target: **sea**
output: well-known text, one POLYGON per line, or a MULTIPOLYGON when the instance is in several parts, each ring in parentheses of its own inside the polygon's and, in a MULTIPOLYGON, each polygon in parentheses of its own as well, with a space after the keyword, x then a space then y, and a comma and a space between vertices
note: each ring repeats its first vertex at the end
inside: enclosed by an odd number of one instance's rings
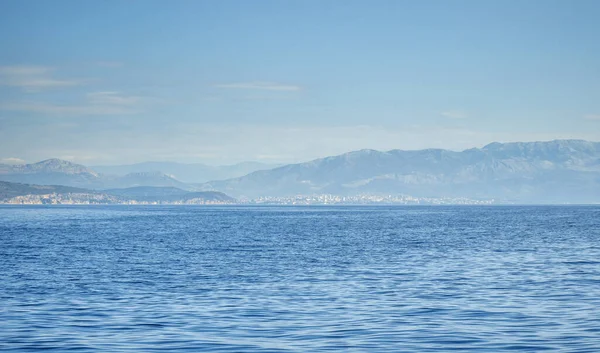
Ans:
POLYGON ((600 206, 247 206, 6 206, 0 206, 0 351, 5 352, 501 352, 600 352, 600 206))

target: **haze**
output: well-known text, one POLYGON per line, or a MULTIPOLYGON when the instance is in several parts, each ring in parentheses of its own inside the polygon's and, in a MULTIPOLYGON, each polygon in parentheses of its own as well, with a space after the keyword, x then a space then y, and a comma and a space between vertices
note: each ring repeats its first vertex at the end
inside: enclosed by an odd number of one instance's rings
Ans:
POLYGON ((291 163, 367 148, 379 150, 437 148, 460 150, 494 142, 570 139, 600 140, 600 2, 596 1, 276 1, 2 1, 0 9, 0 163, 34 162, 51 157, 91 165, 119 164, 152 161, 200 162, 210 164, 227 164, 245 161, 291 163))

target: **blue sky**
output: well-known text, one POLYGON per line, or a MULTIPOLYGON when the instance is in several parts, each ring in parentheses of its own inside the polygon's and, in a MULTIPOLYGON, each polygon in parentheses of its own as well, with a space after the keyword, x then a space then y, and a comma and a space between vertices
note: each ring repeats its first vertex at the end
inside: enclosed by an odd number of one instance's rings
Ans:
POLYGON ((134 1, 4 1, 0 2, 0 159, 6 162, 35 161, 55 156, 86 164, 115 164, 154 160, 224 164, 248 160, 268 162, 295 162, 364 148, 393 149, 447 148, 456 150, 483 145, 493 141, 522 141, 578 138, 600 141, 600 1, 134 1))

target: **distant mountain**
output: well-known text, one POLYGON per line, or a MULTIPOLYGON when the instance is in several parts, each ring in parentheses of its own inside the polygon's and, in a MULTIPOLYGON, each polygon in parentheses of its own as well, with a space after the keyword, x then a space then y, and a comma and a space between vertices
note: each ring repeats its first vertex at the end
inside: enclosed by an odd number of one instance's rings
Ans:
POLYGON ((194 187, 193 187, 174 178, 173 176, 162 173, 162 172, 155 171, 153 172, 140 172, 132 173, 122 176, 105 176, 106 181, 104 185, 114 188, 123 188, 139 186, 170 187, 175 187, 193 191, 194 187))
POLYGON ((31 164, 13 165, 0 164, 0 180, 21 183, 47 185, 63 185, 75 187, 95 188, 104 186, 102 178, 98 173, 91 169, 81 165, 58 159, 49 159, 40 162, 31 164))
POLYGON ((600 143, 577 140, 556 140, 547 142, 515 143, 492 143, 480 149, 474 148, 459 152, 437 149, 410 151, 394 150, 383 152, 372 150, 363 150, 320 159, 304 163, 287 165, 269 170, 257 171, 245 176, 222 181, 213 181, 202 185, 202 190, 218 190, 237 197, 278 196, 289 196, 297 194, 318 194, 355 195, 363 193, 390 194, 405 194, 422 197, 450 197, 493 198, 511 202, 553 202, 593 203, 600 202, 600 143))
POLYGON ((218 166, 211 166, 199 163, 189 164, 170 162, 145 162, 141 163, 126 165, 102 166, 96 166, 90 167, 96 171, 105 174, 121 176, 132 173, 139 173, 159 171, 169 175, 178 180, 187 183, 200 183, 212 180, 217 180, 228 179, 242 176, 258 170, 270 169, 279 166, 274 164, 267 164, 256 162, 245 162, 232 165, 218 166))
POLYGON ((51 159, 31 164, 13 165, 0 164, 0 180, 5 181, 30 184, 47 185, 61 185, 93 189, 119 188, 139 186, 156 186, 158 187, 169 186, 181 188, 187 190, 196 190, 194 186, 182 182, 176 179, 172 176, 158 171, 132 173, 121 176, 102 174, 88 167, 59 159, 51 159))
POLYGON ((38 173, 51 173, 53 172, 69 174, 89 174, 93 176, 99 176, 96 172, 87 167, 67 161, 54 158, 31 164, 13 165, 1 165, 0 170, 11 171, 17 173, 33 174, 38 173))
POLYGON ((28 203, 32 204, 39 203, 57 204, 64 203, 74 204, 82 203, 105 204, 132 203, 153 203, 186 204, 225 203, 235 203, 236 200, 220 192, 207 191, 203 192, 191 192, 171 187, 137 187, 121 189, 114 189, 101 191, 53 185, 35 185, 0 181, 0 203, 28 203))

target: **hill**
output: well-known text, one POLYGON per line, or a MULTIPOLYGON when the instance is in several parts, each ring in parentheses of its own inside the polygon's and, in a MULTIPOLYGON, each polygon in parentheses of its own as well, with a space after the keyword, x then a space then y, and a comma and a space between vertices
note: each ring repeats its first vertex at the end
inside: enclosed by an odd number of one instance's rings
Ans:
POLYGON ((192 192, 172 187, 133 187, 131 188, 115 189, 105 190, 104 193, 122 197, 131 200, 147 202, 173 202, 186 203, 192 200, 203 200, 207 202, 214 202, 233 203, 237 200, 223 193, 214 191, 192 192))
POLYGON ((170 187, 138 187, 100 191, 63 186, 49 185, 35 185, 0 181, 0 203, 35 204, 111 204, 154 203, 177 204, 236 203, 236 200, 222 193, 209 191, 205 192, 192 192, 170 187))
POLYGON ((0 181, 0 200, 8 199, 19 196, 30 195, 40 195, 56 193, 94 193, 93 191, 85 189, 54 185, 33 185, 0 181))
POLYGON ((185 183, 200 183, 212 180, 220 180, 233 178, 242 176, 258 170, 272 169, 278 165, 255 162, 245 162, 232 165, 218 166, 213 166, 197 163, 188 164, 172 162, 144 162, 135 164, 125 165, 101 166, 93 166, 92 169, 103 174, 122 176, 133 173, 142 173, 159 171, 169 175, 176 179, 185 183))

